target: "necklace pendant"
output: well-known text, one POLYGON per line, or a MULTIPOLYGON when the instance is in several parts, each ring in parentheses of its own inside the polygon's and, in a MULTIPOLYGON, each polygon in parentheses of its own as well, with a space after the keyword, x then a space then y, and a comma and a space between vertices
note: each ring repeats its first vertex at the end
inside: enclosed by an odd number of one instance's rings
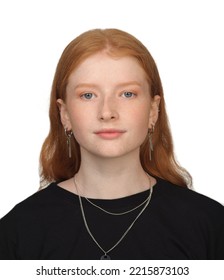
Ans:
POLYGON ((110 256, 105 253, 103 256, 102 255, 100 259, 103 260, 111 260, 110 256))

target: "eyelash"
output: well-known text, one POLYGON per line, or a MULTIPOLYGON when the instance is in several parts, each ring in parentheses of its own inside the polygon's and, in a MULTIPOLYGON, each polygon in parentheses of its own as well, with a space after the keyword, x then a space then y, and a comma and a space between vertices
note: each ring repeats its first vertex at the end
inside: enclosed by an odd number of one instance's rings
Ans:
POLYGON ((81 95, 81 97, 82 99, 91 100, 94 95, 94 94, 90 92, 87 92, 81 95), (86 99, 87 95, 91 95, 91 98, 87 98, 86 99))
MULTIPOLYGON (((81 95, 81 97, 82 99, 89 100, 93 99, 95 96, 94 94, 90 92, 87 92, 81 95), (87 98, 88 94, 90 98, 87 98)), ((136 96, 136 94, 130 91, 126 91, 122 93, 121 96, 126 97, 124 98, 130 99, 136 96), (129 94, 129 96, 125 95, 128 94, 129 94)))
POLYGON ((127 99, 132 98, 136 96, 136 94, 130 91, 126 91, 122 93, 123 96, 127 98, 127 99), (125 94, 131 94, 131 96, 127 96, 129 97, 125 96, 125 94))

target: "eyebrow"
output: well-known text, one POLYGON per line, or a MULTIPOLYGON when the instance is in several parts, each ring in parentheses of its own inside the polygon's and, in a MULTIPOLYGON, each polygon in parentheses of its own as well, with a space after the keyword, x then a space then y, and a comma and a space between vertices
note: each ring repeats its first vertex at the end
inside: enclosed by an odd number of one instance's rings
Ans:
POLYGON ((140 87, 142 86, 142 84, 136 81, 129 81, 127 82, 126 82, 118 84, 118 87, 120 87, 132 85, 136 85, 140 87))
POLYGON ((74 88, 76 90, 78 88, 82 88, 89 87, 93 88, 97 87, 97 85, 92 83, 81 83, 77 84, 74 88))
MULTIPOLYGON (((130 81, 126 82, 120 83, 116 86, 117 88, 126 86, 135 85, 141 87, 142 85, 142 84, 136 81, 130 81)), ((87 87, 96 88, 98 87, 98 85, 93 83, 81 83, 77 84, 74 88, 76 90, 78 88, 83 88, 87 87)))

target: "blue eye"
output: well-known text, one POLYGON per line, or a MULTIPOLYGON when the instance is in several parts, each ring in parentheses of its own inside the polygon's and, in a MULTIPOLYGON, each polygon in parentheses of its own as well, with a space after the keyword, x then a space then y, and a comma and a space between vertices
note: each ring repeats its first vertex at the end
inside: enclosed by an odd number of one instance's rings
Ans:
POLYGON ((135 94, 131 92, 127 91, 128 92, 124 92, 123 95, 124 97, 129 98, 133 98, 131 97, 135 96, 135 94))
POLYGON ((87 99, 89 100, 93 98, 93 94, 91 93, 86 93, 82 94, 81 98, 82 96, 82 98, 87 99))

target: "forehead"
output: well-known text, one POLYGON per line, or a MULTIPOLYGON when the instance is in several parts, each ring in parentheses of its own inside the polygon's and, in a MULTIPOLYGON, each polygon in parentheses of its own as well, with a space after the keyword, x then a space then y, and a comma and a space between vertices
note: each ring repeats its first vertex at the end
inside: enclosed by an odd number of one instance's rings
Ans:
POLYGON ((74 69, 69 77, 69 83, 74 83, 85 82, 110 81, 123 82, 126 80, 136 80, 140 82, 146 82, 147 76, 144 70, 141 66, 137 59, 131 56, 114 57, 104 52, 101 52, 96 54, 92 55, 85 59, 74 69))

